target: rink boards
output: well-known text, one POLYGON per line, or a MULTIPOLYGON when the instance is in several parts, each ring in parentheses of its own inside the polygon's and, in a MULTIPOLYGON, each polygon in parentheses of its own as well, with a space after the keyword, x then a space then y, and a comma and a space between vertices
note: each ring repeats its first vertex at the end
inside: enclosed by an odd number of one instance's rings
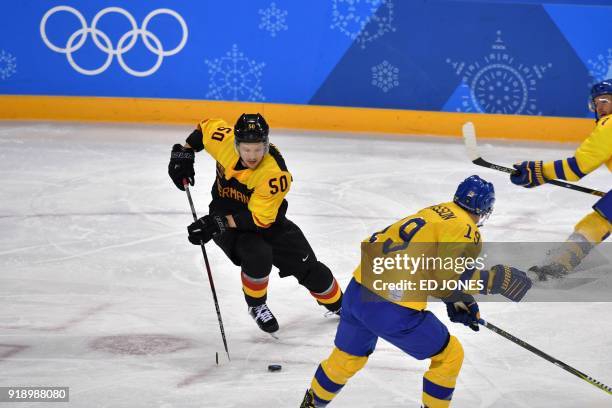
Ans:
POLYGON ((580 142, 590 133, 594 124, 592 119, 512 115, 462 113, 307 105, 276 104, 253 102, 227 102, 221 101, 165 99, 78 97, 5 95, 0 97, 0 119, 21 120, 51 120, 148 123, 169 124, 175 123, 194 124, 206 117, 234 118, 244 112, 262 112, 273 127, 278 128, 375 133, 389 133, 407 135, 421 134, 426 135, 460 136, 462 124, 468 121, 474 122, 479 132, 479 137, 562 142, 580 142))

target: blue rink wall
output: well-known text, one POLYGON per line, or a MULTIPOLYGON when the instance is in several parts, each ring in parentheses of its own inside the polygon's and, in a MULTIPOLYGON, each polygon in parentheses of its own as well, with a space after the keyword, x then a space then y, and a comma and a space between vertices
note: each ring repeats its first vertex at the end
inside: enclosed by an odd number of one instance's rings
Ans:
POLYGON ((612 21, 612 0, 558 1, 374 0, 323 0, 319 1, 261 0, 207 1, 176 0, 126 1, 23 0, 3 2, 0 18, 0 95, 29 95, 230 101, 446 112, 507 114, 577 118, 591 117, 586 104, 590 85, 612 75, 612 43, 606 33, 612 21))

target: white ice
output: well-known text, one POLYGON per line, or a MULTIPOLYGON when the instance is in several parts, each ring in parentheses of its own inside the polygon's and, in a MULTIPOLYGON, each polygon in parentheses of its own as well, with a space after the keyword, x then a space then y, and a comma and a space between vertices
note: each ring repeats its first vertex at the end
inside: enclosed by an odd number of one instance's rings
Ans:
MULTIPOLYGON (((337 319, 323 317, 323 310, 293 278, 280 279, 274 269, 269 286, 269 304, 281 326, 278 341, 260 332, 247 314, 238 270, 214 244, 207 247, 232 360, 226 358, 200 249, 188 243, 185 229, 192 219, 185 194, 174 187, 166 173, 171 144, 183 141, 192 127, 3 122, 0 131, 0 386, 70 386, 70 407, 298 407, 319 362, 331 352, 337 319), (283 364, 281 373, 269 373, 266 368, 271 363, 283 364)), ((504 174, 471 165, 458 138, 351 135, 274 131, 270 138, 282 151, 295 182, 288 196, 288 216, 301 227, 319 257, 332 269, 344 288, 359 258, 359 242, 368 235, 423 207, 450 200, 458 181, 475 172, 496 184, 497 208, 482 232, 486 241, 563 241, 594 202, 594 197, 548 185, 532 191, 512 186, 504 174)), ((453 400, 454 407, 537 408, 611 407, 611 396, 484 328, 478 334, 449 322, 440 303, 429 306, 465 346, 465 359, 453 400)), ((612 332, 610 303, 525 303, 481 303, 481 314, 490 321, 604 383, 612 384, 612 332)), ((422 375, 429 362, 414 360, 381 340, 365 368, 356 375, 330 405, 336 407, 420 407, 422 375)), ((570 156, 575 146, 489 142, 481 147, 486 158, 506 165, 524 159, 556 159, 570 156)), ((192 190, 198 214, 205 215, 214 174, 214 162, 202 152, 196 159, 196 183, 192 190)), ((609 190, 610 174, 602 168, 580 182, 593 188, 609 190)), ((593 289, 610 295, 612 287, 597 284, 593 289)), ((1 407, 42 405, 0 403, 1 407)))

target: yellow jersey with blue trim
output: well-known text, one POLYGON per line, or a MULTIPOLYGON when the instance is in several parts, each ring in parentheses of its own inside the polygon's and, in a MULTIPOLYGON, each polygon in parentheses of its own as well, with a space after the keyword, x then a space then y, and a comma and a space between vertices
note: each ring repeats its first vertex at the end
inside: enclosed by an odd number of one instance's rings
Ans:
POLYGON ((545 163, 543 167, 544 176, 549 179, 559 179, 571 181, 576 181, 593 171, 604 163, 611 172, 612 170, 612 115, 608 115, 599 119, 594 130, 580 145, 573 156, 566 159, 553 161, 545 163))
MULTIPOLYGON (((411 271, 412 281, 431 280, 439 281, 458 280, 463 270, 458 271, 448 265, 459 265, 460 259, 477 258, 483 248, 480 230, 469 213, 454 202, 447 202, 425 208, 392 224, 362 241, 362 261, 353 272, 354 279, 368 289, 376 289, 375 280, 386 276, 373 274, 371 269, 368 265, 372 265, 372 260, 379 255, 389 257, 411 257, 419 262, 418 270, 411 271), (443 261, 429 263, 428 259, 438 259, 443 261)), ((392 297, 382 296, 387 300, 402 306, 418 310, 426 309, 427 295, 421 295, 407 296, 399 296, 395 301, 392 297)), ((427 291, 428 295, 440 298, 449 297, 453 290, 427 291)), ((379 290, 373 290, 376 294, 379 290)))
POLYGON ((286 166, 284 159, 276 147, 270 143, 269 150, 255 169, 251 169, 243 165, 234 143, 234 128, 222 119, 205 119, 198 124, 197 128, 187 139, 187 143, 197 151, 205 150, 217 162, 216 169, 216 179, 212 189, 212 195, 213 199, 210 205, 210 212, 225 215, 232 215, 239 229, 251 230, 261 228, 267 228, 286 215, 287 204, 285 197, 291 188, 292 177, 286 166))

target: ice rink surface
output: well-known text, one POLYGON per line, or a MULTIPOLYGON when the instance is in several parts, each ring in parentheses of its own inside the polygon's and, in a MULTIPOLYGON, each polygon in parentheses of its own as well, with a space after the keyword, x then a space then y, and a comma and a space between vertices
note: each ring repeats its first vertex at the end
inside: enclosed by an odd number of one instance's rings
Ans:
MULTIPOLYGON (((175 188, 166 174, 171 144, 184 141, 192 127, 177 127, 4 122, 0 126, 0 386, 70 386, 70 407, 298 407, 318 363, 331 352, 337 319, 323 317, 324 311, 292 277, 280 279, 274 268, 271 276, 268 303, 281 325, 278 341, 260 332, 246 312, 239 271, 214 244, 207 246, 229 344, 231 363, 224 354, 210 289, 204 274, 201 250, 187 242, 185 228, 192 220, 185 194, 175 188), (266 368, 269 363, 283 364, 282 372, 268 373, 266 368)), ((425 206, 450 200, 457 184, 468 175, 478 174, 495 183, 497 194, 496 210, 482 231, 485 241, 562 241, 595 201, 591 196, 547 185, 532 191, 513 186, 504 174, 471 165, 459 139, 283 132, 273 130, 270 140, 279 147, 294 178, 287 215, 301 227, 320 259, 328 265, 345 288, 360 257, 359 244, 364 237, 425 206)), ((465 346, 465 360, 453 399, 453 407, 536 408, 612 407, 612 397, 484 328, 478 333, 449 322, 440 303, 429 306, 465 346)), ((607 384, 612 383, 612 303, 481 303, 482 317, 607 384)), ((414 360, 381 340, 366 367, 351 380, 330 407, 419 407, 422 376, 429 362, 414 360)), ((495 142, 481 146, 485 158, 506 165, 525 159, 555 159, 569 157, 576 145, 551 145, 495 142)), ((198 215, 205 215, 214 176, 214 162, 203 152, 196 157, 196 183, 192 190, 198 215)), ((601 168, 580 183, 608 191, 611 174, 601 168)), ((597 284, 593 289, 612 294, 612 287, 597 284)), ((0 403, 0 407, 43 405, 0 403)))

